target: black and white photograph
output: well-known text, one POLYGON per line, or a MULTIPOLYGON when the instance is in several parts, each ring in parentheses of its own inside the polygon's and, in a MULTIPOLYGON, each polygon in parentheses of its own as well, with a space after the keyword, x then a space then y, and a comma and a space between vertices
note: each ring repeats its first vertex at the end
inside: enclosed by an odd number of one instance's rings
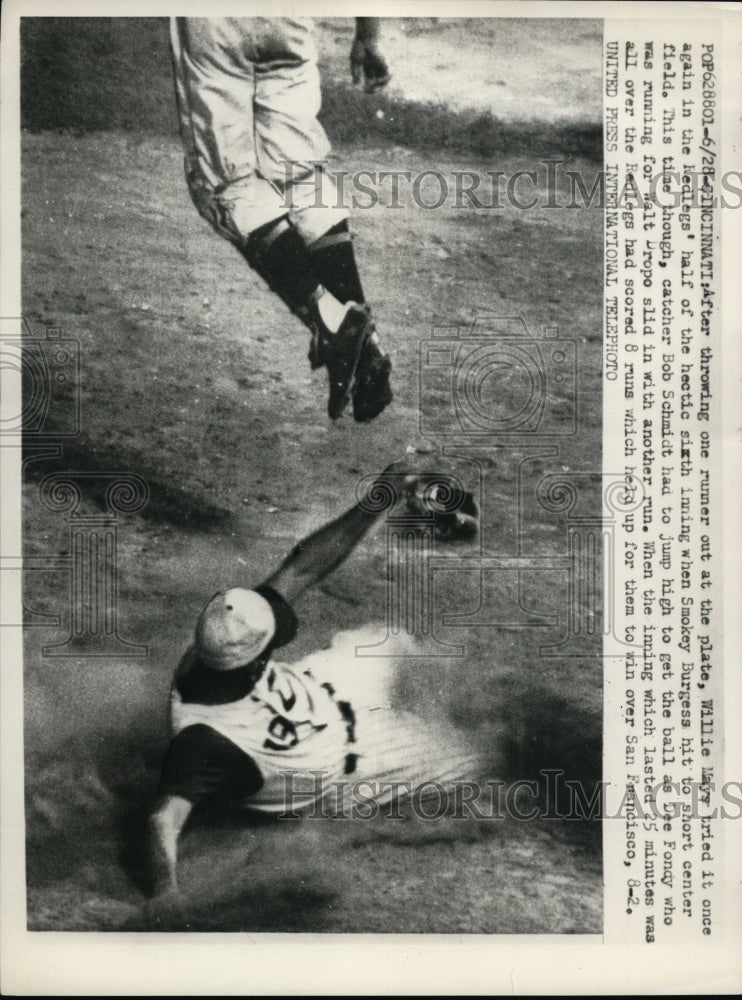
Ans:
MULTIPOLYGON (((680 348, 680 217, 660 214, 643 253, 636 181, 666 192, 671 157, 652 163, 672 71, 710 84, 716 49, 612 48, 600 4, 455 6, 432 2, 394 16, 345 16, 350 7, 327 5, 235 4, 191 17, 186 3, 170 17, 18 6, 18 307, 2 309, 2 367, 17 376, 22 396, 10 407, 6 396, 0 444, 17 484, 17 529, 5 533, 3 580, 19 584, 2 618, 19 679, 15 752, 22 772, 23 817, 18 822, 24 932, 201 942, 202 935, 567 936, 598 945, 606 934, 606 885, 647 943, 684 915, 700 935, 717 926, 710 872, 682 867, 665 801, 676 771, 722 743, 721 708, 711 731, 711 670, 718 586, 687 610, 663 574, 684 572, 700 588, 720 582, 706 562, 716 524, 693 536, 679 485, 713 511, 703 460, 721 460, 703 436, 669 441, 671 417, 702 435, 710 399, 707 346, 684 365, 695 338, 715 330, 717 301, 693 318, 686 294, 680 348), (696 731, 685 690, 702 677, 709 685, 696 731), (611 162, 614 134, 630 180, 616 195, 611 162), (606 725, 628 727, 624 745, 607 744, 606 725), (656 337, 647 295, 664 296, 656 337), (621 855, 605 870, 608 827, 621 855), (615 312, 610 294, 614 265, 623 277, 615 312)), ((683 281, 715 283, 692 247, 682 257, 683 281)), ((687 837, 707 869, 718 842, 708 826, 687 837)), ((718 124, 698 111, 699 149, 718 124)))
POLYGON ((254 18, 23 18, 21 26, 24 373, 28 404, 24 461, 26 789, 28 927, 37 930, 179 929, 248 931, 600 933, 602 879, 600 825, 579 814, 601 773, 601 637, 594 596, 571 589, 567 513, 577 490, 582 515, 600 516, 601 211, 563 207, 590 190, 601 164, 601 24, 597 20, 254 18))

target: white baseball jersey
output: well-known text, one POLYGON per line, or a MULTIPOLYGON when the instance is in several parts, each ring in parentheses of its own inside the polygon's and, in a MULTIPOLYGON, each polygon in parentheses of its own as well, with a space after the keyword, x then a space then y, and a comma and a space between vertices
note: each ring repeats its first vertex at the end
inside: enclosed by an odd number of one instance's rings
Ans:
MULTIPOLYGON (((264 781, 262 790, 250 800, 250 804, 268 811, 285 810, 288 787, 292 782, 287 773, 321 771, 324 783, 340 779, 346 771, 346 755, 353 750, 352 718, 345 702, 338 703, 329 684, 324 686, 314 678, 309 670, 293 669, 285 664, 270 662, 250 693, 242 699, 219 705, 205 705, 183 701, 175 687, 171 697, 171 722, 174 736, 189 725, 206 724, 229 739, 248 755, 258 767, 264 781)), ((307 802, 317 797, 312 783, 307 802)), ((295 782, 299 799, 304 798, 295 782)))
POLYGON ((263 788, 245 801, 250 807, 272 813, 305 808, 327 795, 346 794, 354 784, 364 783, 364 797, 382 803, 397 795, 410 794, 423 783, 437 782, 445 786, 455 780, 474 777, 477 759, 460 734, 435 728, 413 713, 396 710, 389 705, 389 690, 393 667, 390 661, 378 657, 356 658, 354 648, 370 635, 356 632, 337 635, 331 647, 292 665, 271 661, 251 691, 241 699, 224 704, 208 705, 183 701, 175 685, 171 697, 171 718, 173 737, 190 725, 207 724, 250 756, 263 778, 263 788))

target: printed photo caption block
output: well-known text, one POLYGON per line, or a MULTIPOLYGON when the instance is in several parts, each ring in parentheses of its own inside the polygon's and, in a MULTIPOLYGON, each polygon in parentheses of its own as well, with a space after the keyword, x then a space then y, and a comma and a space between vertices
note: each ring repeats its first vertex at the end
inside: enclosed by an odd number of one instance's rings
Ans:
POLYGON ((718 410, 719 213, 740 200, 727 186, 720 167, 719 39, 710 23, 681 22, 606 22, 604 41, 605 181, 604 468, 623 469, 627 489, 643 495, 643 502, 617 526, 615 597, 616 630, 606 638, 605 767, 608 795, 605 825, 606 941, 678 943, 720 932, 723 816, 739 817, 739 793, 723 775, 720 589, 720 476, 722 443, 712 430, 718 410))

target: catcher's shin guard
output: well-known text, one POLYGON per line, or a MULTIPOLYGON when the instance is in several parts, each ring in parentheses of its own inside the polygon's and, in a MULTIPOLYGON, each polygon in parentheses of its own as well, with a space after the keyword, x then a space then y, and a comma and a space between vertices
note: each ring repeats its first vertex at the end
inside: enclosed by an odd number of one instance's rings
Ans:
POLYGON ((238 248, 248 264, 298 317, 307 326, 311 328, 310 305, 320 282, 313 268, 312 258, 298 233, 285 216, 253 232, 245 243, 238 248))
POLYGON ((455 476, 451 476, 444 473, 412 475, 405 484, 406 503, 407 509, 411 514, 432 519, 435 539, 445 542, 469 542, 478 536, 480 516, 478 506, 472 493, 465 489, 455 476))
POLYGON ((349 230, 347 220, 343 220, 310 245, 309 249, 312 259, 314 270, 323 286, 341 302, 345 303, 351 301, 362 304, 365 300, 362 286, 356 263, 351 234, 349 230))

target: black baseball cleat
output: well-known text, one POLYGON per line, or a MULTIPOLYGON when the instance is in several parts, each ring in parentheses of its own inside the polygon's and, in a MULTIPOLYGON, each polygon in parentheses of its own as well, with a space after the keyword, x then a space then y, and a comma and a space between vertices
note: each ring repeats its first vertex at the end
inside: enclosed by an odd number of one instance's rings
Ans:
POLYGON ((392 363, 388 354, 384 354, 376 343, 369 340, 363 349, 356 373, 356 379, 352 391, 353 413, 355 421, 361 423, 370 421, 380 414, 392 401, 393 395, 389 380, 392 369, 392 363))
POLYGON ((326 360, 328 348, 328 340, 327 335, 322 332, 319 324, 313 324, 311 331, 311 340, 308 354, 308 358, 312 370, 316 370, 322 367, 326 364, 326 360))
POLYGON ((323 340, 323 357, 329 376, 328 414, 333 421, 341 417, 350 400, 351 390, 361 356, 373 329, 368 309, 352 302, 337 333, 323 340))

